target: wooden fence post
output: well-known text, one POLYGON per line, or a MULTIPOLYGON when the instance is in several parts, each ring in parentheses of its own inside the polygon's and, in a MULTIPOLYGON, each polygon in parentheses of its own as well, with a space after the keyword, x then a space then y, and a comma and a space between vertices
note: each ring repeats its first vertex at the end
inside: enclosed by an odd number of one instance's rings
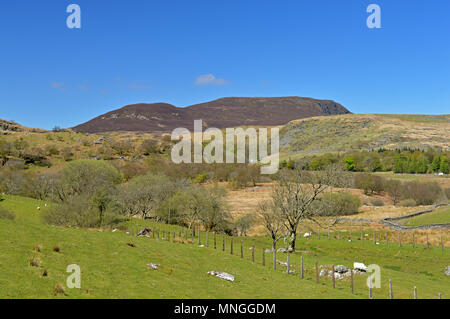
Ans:
POLYGON ((214 249, 216 249, 216 232, 214 232, 214 249))
POLYGON ((232 256, 233 254, 233 237, 231 237, 231 241, 230 252, 232 256))
POLYGON ((303 256, 301 256, 301 279, 305 278, 304 277, 304 267, 303 260, 303 256))
POLYGON ((200 230, 198 230, 198 244, 200 247, 201 243, 201 239, 200 230))
POLYGON ((442 233, 440 236, 441 248, 441 250, 444 251, 444 247, 443 242, 442 233))
POLYGON ((376 236, 374 231, 373 233, 373 241, 375 245, 376 243, 376 236))
POLYGON ((401 247, 401 234, 402 233, 398 232, 398 239, 399 247, 401 247))
POLYGON ((290 272, 290 254, 288 251, 287 256, 287 274, 291 273, 290 272))
POLYGON ((222 242, 222 251, 225 251, 225 235, 223 235, 222 238, 223 239, 222 242))
POLYGON ((361 229, 361 242, 362 244, 364 239, 363 235, 363 231, 361 229))
POLYGON ((318 285, 319 281, 319 270, 318 263, 316 260, 315 264, 316 274, 316 282, 318 285))
POLYGON ((276 270, 276 251, 274 248, 273 253, 273 269, 276 270))
POLYGON ((252 261, 254 264, 255 260, 255 248, 256 247, 252 246, 252 261))
POLYGON ((428 233, 427 235, 426 233, 426 247, 428 250, 429 246, 428 233))
POLYGON ((351 287, 351 294, 354 294, 354 284, 353 271, 354 270, 350 269, 350 273, 351 287))
POLYGON ((170 231, 168 231, 167 241, 171 242, 170 241, 170 231))
POLYGON ((330 240, 330 230, 328 226, 328 240, 330 240))
POLYGON ((393 281, 389 280, 389 294, 391 301, 393 298, 393 293, 392 282, 393 281))
POLYGON ((318 238, 320 241, 320 227, 318 230, 318 238))
POLYGON ((241 252, 241 258, 243 258, 243 240, 241 240, 241 244, 240 248, 241 252))
POLYGON ((388 246, 389 243, 388 238, 388 233, 387 231, 385 235, 386 239, 386 245, 388 246))
POLYGON ((332 286, 334 290, 335 287, 335 267, 333 263, 332 268, 332 286))
POLYGON ((266 249, 262 248, 262 266, 265 266, 265 250, 266 249))
POLYGON ((350 238, 350 242, 352 242, 352 232, 351 231, 349 232, 350 238))
POLYGON ((415 285, 414 287, 414 299, 418 299, 417 291, 417 287, 415 285))
POLYGON ((415 234, 413 231, 412 238, 412 245, 414 249, 415 247, 415 234))
POLYGON ((209 245, 209 233, 207 230, 206 235, 206 246, 208 249, 209 245))

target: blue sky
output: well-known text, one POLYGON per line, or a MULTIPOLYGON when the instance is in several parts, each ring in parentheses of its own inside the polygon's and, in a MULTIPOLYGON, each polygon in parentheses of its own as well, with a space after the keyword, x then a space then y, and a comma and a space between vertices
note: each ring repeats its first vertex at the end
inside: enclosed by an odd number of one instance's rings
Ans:
POLYGON ((65 0, 25 1, 17 0, 0 3, 0 117, 33 127, 50 128, 56 125, 70 127, 127 104, 142 102, 168 102, 180 107, 228 96, 304 96, 335 100, 356 113, 401 113, 450 114, 450 0, 396 0, 383 1, 341 0, 290 1, 244 0, 190 0, 130 0, 126 1, 104 0, 65 0), (66 28, 66 6, 75 2, 81 7, 82 28, 78 30, 66 28), (381 29, 370 29, 366 27, 367 5, 375 3, 381 7, 381 29))

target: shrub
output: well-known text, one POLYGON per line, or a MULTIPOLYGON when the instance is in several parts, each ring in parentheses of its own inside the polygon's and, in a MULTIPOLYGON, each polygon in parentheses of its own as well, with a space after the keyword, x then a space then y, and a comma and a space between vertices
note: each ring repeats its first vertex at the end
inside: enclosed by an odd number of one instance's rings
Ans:
POLYGON ((14 220, 15 218, 15 214, 6 209, 2 207, 0 207, 0 219, 7 219, 14 220))
POLYGON ((371 200, 371 204, 374 206, 384 206, 384 202, 380 199, 378 198, 374 198, 376 199, 371 200))
POLYGON ((375 194, 373 193, 378 193, 384 190, 385 181, 382 177, 370 174, 364 173, 362 174, 358 174, 355 178, 355 179, 354 183, 356 188, 361 189, 363 190, 366 195, 375 194))
POLYGON ((406 199, 401 201, 400 201, 399 205, 403 207, 412 207, 417 206, 416 200, 415 202, 413 199, 406 199))
POLYGON ((319 199, 315 205, 315 209, 319 210, 319 215, 326 216, 337 216, 357 214, 360 206, 362 205, 360 198, 356 195, 351 194, 346 192, 337 192, 335 193, 329 193, 325 194, 319 199))
POLYGON ((408 199, 413 199, 419 205, 430 205, 434 203, 441 197, 442 191, 439 185, 435 182, 425 182, 414 181, 410 182, 404 183, 403 192, 403 198, 408 199))

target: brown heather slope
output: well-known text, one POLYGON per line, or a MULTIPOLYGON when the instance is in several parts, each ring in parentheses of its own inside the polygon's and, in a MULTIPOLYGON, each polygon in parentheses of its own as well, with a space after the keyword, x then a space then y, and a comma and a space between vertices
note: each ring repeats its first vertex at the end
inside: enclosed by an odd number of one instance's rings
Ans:
POLYGON ((203 120, 204 127, 214 127, 221 128, 253 125, 258 126, 273 126, 285 124, 292 120, 318 116, 345 114, 351 113, 345 107, 331 100, 319 100, 310 98, 294 97, 229 97, 181 108, 165 103, 141 104, 129 105, 99 116, 87 122, 74 127, 73 131, 93 133, 117 131, 164 132, 169 132, 178 127, 183 127, 193 130, 193 120, 203 120))

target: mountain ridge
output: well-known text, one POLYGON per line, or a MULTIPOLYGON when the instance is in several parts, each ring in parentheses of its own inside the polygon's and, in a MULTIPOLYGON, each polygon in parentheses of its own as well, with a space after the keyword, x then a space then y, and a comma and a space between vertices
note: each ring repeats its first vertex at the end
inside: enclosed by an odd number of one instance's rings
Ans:
POLYGON ((76 132, 94 133, 118 131, 163 132, 169 132, 176 128, 181 127, 192 129, 194 120, 203 120, 204 127, 214 127, 221 128, 252 125, 259 126, 275 126, 285 124, 293 120, 317 116, 345 114, 352 113, 339 103, 331 100, 322 100, 305 97, 294 97, 226 97, 207 102, 192 105, 185 107, 178 107, 168 103, 141 103, 128 105, 98 116, 86 122, 72 128, 76 132))

